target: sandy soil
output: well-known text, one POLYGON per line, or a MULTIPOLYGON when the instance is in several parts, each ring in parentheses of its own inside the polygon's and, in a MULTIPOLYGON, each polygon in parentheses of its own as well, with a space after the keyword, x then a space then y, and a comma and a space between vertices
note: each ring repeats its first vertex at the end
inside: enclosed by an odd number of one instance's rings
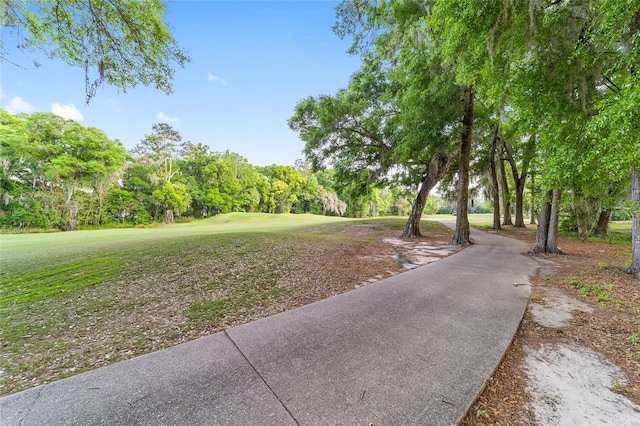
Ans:
MULTIPOLYGON (((613 244, 584 242, 562 237, 560 246, 564 254, 537 259, 540 265, 538 276, 534 278, 531 300, 520 328, 502 362, 488 382, 486 388, 461 424, 466 425, 640 425, 640 299, 640 281, 624 272, 624 267, 628 263, 630 248, 613 244)), ((532 242, 533 235, 530 231, 510 230, 506 234, 532 242)))

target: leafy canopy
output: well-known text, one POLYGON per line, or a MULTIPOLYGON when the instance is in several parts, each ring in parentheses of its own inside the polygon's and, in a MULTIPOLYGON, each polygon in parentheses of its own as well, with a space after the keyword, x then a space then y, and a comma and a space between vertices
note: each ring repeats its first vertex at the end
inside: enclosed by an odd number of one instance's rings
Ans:
MULTIPOLYGON (((182 67, 190 60, 186 52, 179 47, 164 19, 166 10, 164 0, 120 0, 116 1, 102 0, 9 0, 0 3, 0 26, 9 28, 18 41, 18 47, 22 50, 42 50, 52 59, 59 59, 74 67, 81 67, 85 73, 87 104, 95 95, 97 90, 105 82, 125 92, 139 84, 153 87, 168 94, 172 93, 172 81, 174 77, 174 63, 182 67)), ((8 61, 4 47, 0 40, 0 59, 8 61)))

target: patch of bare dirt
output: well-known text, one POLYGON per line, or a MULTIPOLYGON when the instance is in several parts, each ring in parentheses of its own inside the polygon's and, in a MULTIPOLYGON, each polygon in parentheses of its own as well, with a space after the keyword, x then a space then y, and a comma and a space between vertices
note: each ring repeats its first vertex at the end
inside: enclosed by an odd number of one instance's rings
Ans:
MULTIPOLYGON (((552 425, 613 424, 640 425, 640 280, 623 272, 630 261, 630 247, 615 244, 586 242, 561 236, 558 247, 565 253, 537 259, 540 264, 538 276, 534 278, 531 300, 519 330, 499 367, 488 381, 486 388, 460 425, 552 425)), ((502 235, 523 239, 533 244, 534 236, 531 230, 507 230, 502 235)))

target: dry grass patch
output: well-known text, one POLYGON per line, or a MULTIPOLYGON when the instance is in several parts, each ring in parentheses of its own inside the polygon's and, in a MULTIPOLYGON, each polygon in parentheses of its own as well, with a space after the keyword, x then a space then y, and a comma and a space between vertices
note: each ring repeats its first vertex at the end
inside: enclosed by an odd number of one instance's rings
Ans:
MULTIPOLYGON (((368 282, 402 272, 394 251, 381 239, 400 235, 404 222, 401 218, 337 223, 290 231, 243 233, 178 237, 124 244, 117 247, 83 252, 83 257, 90 260, 69 259, 65 264, 64 253, 30 262, 32 271, 22 272, 18 267, 3 271, 1 278, 4 300, 0 306, 0 395, 5 395, 186 341, 347 291, 368 282), (96 282, 96 268, 69 268, 68 263, 90 261, 90 265, 99 265, 105 259, 115 266, 102 274, 103 280, 96 282), (44 287, 63 286, 72 275, 78 284, 57 292, 43 292, 44 287), (91 278, 91 285, 84 285, 84 278, 91 278)), ((451 231, 440 224, 424 223, 424 231, 431 236, 416 240, 443 244, 451 238, 451 231)))

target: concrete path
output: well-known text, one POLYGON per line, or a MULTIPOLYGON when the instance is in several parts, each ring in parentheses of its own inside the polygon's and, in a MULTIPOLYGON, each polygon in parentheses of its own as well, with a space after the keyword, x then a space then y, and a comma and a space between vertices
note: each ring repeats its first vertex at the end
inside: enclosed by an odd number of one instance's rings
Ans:
POLYGON ((530 291, 528 277, 534 274, 538 264, 522 254, 530 248, 525 243, 471 230, 476 244, 451 257, 334 297, 203 338, 12 395, 0 399, 0 425, 288 425, 450 425, 459 422, 499 362, 510 343, 524 313, 530 291))

